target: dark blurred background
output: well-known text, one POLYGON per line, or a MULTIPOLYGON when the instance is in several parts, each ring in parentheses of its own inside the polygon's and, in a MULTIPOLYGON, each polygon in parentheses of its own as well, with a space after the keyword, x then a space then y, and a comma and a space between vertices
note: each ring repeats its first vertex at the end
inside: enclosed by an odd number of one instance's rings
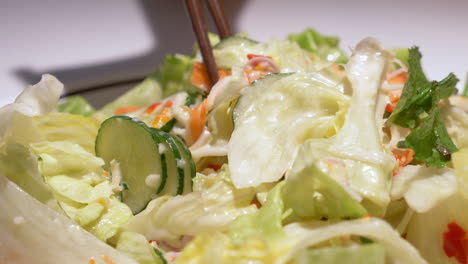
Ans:
MULTIPOLYGON (((42 73, 50 73, 58 77, 66 86, 67 92, 81 91, 90 87, 105 86, 125 82, 109 91, 99 90, 85 93, 97 106, 118 95, 134 85, 134 81, 153 72, 167 53, 190 53, 195 39, 182 0, 83 0, 79 1, 63 0, 1 0, 0 15, 0 105, 13 99, 27 85, 38 81, 42 73)), ((463 79, 468 68, 468 15, 468 0, 434 0, 392 1, 370 0, 343 1, 335 0, 324 1, 238 0, 224 0, 227 15, 235 32, 246 31, 255 39, 285 38, 288 33, 301 31, 308 27, 314 27, 323 33, 341 36, 343 48, 354 46, 361 39, 367 36, 374 36, 380 39, 389 47, 419 45, 424 56, 424 64, 430 77, 437 79, 452 70, 463 79)), ((215 31, 212 21, 207 13, 206 20, 211 30, 215 31)))

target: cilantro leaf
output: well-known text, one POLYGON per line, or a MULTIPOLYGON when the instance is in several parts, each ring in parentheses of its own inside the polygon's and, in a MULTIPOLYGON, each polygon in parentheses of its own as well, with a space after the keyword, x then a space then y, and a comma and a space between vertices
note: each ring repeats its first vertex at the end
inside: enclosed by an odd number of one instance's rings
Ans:
POLYGON ((415 129, 407 136, 405 140, 398 143, 398 148, 410 148, 415 151, 414 158, 417 160, 425 162, 429 166, 443 167, 451 160, 451 153, 456 152, 457 148, 451 139, 441 118, 440 110, 437 105, 441 97, 443 85, 451 85, 451 83, 444 84, 435 82, 432 82, 431 97, 433 106, 429 115, 425 118, 423 120, 420 126, 415 129))
POLYGON ((395 109, 389 117, 389 121, 400 126, 413 129, 409 135, 402 141, 398 143, 398 148, 409 148, 415 150, 414 159, 423 162, 429 166, 443 167, 450 161, 452 153, 458 150, 450 137, 442 120, 438 104, 441 99, 446 99, 456 91, 455 87, 459 80, 452 72, 440 82, 434 81, 429 81, 424 74, 421 65, 421 58, 422 56, 417 47, 411 47, 408 52, 408 63, 409 65, 408 78, 399 101, 395 109))
MULTIPOLYGON (((425 112, 429 112, 432 107, 432 91, 434 86, 434 82, 430 82, 426 77, 421 66, 421 59, 422 55, 419 51, 418 47, 413 47, 409 49, 408 62, 409 67, 408 78, 406 82, 400 99, 395 109, 389 117, 389 121, 402 127, 410 128, 414 128, 420 124, 421 120, 420 116, 425 112)), ((444 99, 448 97, 456 91, 455 86, 459 79, 451 72, 449 75, 437 84, 440 98, 444 99)))

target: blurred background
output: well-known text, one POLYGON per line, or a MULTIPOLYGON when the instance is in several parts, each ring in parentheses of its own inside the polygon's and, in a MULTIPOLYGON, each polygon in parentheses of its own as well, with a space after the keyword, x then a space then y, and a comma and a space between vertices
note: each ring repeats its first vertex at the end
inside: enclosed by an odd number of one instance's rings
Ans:
MULTIPOLYGON (((134 86, 139 79, 154 72, 166 53, 190 53, 195 39, 182 0, 82 0, 78 1, 64 0, 0 0, 0 106, 11 102, 27 85, 38 82, 42 73, 49 73, 54 75, 66 85, 66 93, 80 92, 97 107, 134 86)), ((453 71, 462 81, 459 88, 464 84, 468 70, 468 0, 359 0, 349 1, 329 0, 325 1, 303 0, 224 0, 225 9, 234 32, 247 32, 252 38, 263 41, 273 38, 285 38, 289 33, 300 32, 309 26, 324 34, 340 36, 341 47, 348 50, 364 37, 371 36, 378 38, 388 47, 404 47, 418 45, 423 55, 423 65, 428 77, 438 80, 453 71)), ((207 14, 206 19, 211 30, 216 30, 207 14)))

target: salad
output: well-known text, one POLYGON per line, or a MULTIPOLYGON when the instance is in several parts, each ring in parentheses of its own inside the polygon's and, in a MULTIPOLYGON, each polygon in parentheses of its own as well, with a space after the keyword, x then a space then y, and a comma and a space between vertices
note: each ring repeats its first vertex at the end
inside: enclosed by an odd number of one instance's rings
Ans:
POLYGON ((459 80, 452 72, 441 80, 432 80, 423 73, 422 47, 388 49, 376 39, 367 38, 358 43, 349 56, 340 49, 338 39, 308 29, 285 39, 260 43, 241 34, 221 40, 215 35, 210 35, 220 78, 211 88, 206 71, 196 47, 192 56, 168 55, 157 72, 116 100, 97 110, 82 98, 75 96, 59 101, 64 85, 52 75, 44 75, 39 83, 25 89, 14 102, 0 108, 0 263, 132 264, 265 263, 286 264, 301 263, 468 263, 468 136, 468 85, 464 90, 457 87, 459 80))

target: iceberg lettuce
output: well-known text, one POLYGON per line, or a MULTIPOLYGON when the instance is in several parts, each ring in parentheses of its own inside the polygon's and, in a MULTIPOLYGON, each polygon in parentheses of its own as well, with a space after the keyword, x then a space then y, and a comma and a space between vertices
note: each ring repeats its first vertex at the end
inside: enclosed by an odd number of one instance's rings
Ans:
POLYGON ((41 81, 35 85, 27 87, 16 99, 15 102, 0 108, 0 144, 3 142, 7 134, 7 130, 11 125, 12 117, 16 114, 23 116, 28 116, 28 117, 46 114, 54 110, 56 105, 58 102, 63 89, 63 84, 58 81, 55 77, 46 74, 42 76, 41 81))
POLYGON ((206 176, 199 174, 194 180, 194 191, 188 194, 180 196, 161 196, 151 201, 144 210, 132 218, 126 226, 127 230, 145 235, 148 239, 157 240, 165 240, 169 242, 176 243, 179 239, 181 235, 188 235, 192 236, 204 233, 208 233, 227 230, 229 224, 238 216, 256 211, 256 206, 251 204, 256 191, 252 188, 236 189, 229 180, 228 167, 225 165, 217 175, 206 176))
MULTIPOLYGON (((330 219, 357 218, 366 216, 368 213, 356 199, 342 186, 335 180, 320 170, 316 164, 317 160, 311 159, 314 149, 306 142, 300 149, 292 168, 286 175, 286 181, 283 193, 284 198, 285 207, 293 210, 293 217, 301 219, 312 219, 319 220, 323 218, 330 219)), ((334 164, 325 165, 330 168, 334 164)))
POLYGON ((397 200, 404 197, 409 207, 413 210, 419 213, 427 212, 428 211, 447 198, 457 192, 457 181, 453 169, 447 167, 443 168, 424 167, 418 166, 408 165, 402 168, 401 168, 397 175, 393 177, 391 193, 392 200, 397 200))
POLYGON ((56 106, 56 110, 59 112, 63 112, 73 114, 81 115, 86 116, 90 116, 94 114, 95 110, 86 99, 85 100, 82 96, 76 95, 74 96, 68 96, 61 102, 56 106))
POLYGON ((235 126, 228 145, 228 157, 233 183, 239 188, 253 186, 266 182, 278 181, 291 166, 295 158, 299 146, 309 138, 325 138, 335 135, 341 126, 349 103, 349 97, 341 92, 340 85, 321 72, 306 73, 268 75, 258 80, 243 90, 242 95, 234 109, 233 117, 235 126))
POLYGON ((327 36, 321 34, 313 29, 309 28, 298 34, 290 34, 287 39, 297 42, 300 47, 307 51, 314 60, 321 60, 326 62, 345 63, 349 60, 348 59, 344 52, 339 48, 339 40, 337 37, 327 36))
POLYGON ((135 264, 138 263, 128 258, 86 231, 68 218, 44 205, 29 195, 12 182, 0 174, 0 212, 0 235, 1 239, 0 254, 0 263, 10 263, 21 264, 34 263, 41 264, 60 263, 79 264, 88 263, 92 260, 97 264, 108 264, 110 259, 116 263, 135 264))
POLYGON ((313 222, 300 222, 287 225, 284 229, 289 239, 295 241, 295 247, 282 257, 278 263, 284 263, 288 260, 292 259, 300 252, 312 246, 331 239, 335 237, 356 235, 368 238, 383 246, 385 250, 385 254, 392 263, 410 263, 414 264, 418 263, 423 264, 427 263, 413 246, 405 240, 386 222, 377 218, 366 218, 335 223, 318 225, 313 222))
POLYGON ((131 218, 132 214, 129 208, 118 200, 112 189, 110 181, 105 175, 102 166, 105 164, 103 160, 86 151, 80 145, 67 141, 62 142, 43 142, 31 144, 31 149, 39 158, 39 168, 45 182, 50 188, 66 215, 92 233, 98 238, 104 241, 108 241, 122 230, 122 226, 131 218))
POLYGON ((362 203, 369 213, 376 216, 383 216, 390 199, 390 179, 395 162, 394 157, 384 151, 380 133, 381 128, 377 126, 375 115, 379 91, 387 65, 390 63, 390 56, 377 40, 368 38, 358 44, 346 67, 346 72, 353 89, 353 94, 348 112, 343 126, 334 137, 326 139, 311 139, 305 144, 310 144, 310 148, 314 150, 310 158, 319 160, 334 159, 344 164, 344 171, 331 176, 341 184, 348 187, 362 197, 362 203))
POLYGON ((123 232, 119 237, 116 247, 116 249, 125 255, 135 260, 140 264, 165 264, 168 262, 163 262, 160 256, 156 254, 154 249, 143 235, 137 233, 129 232, 123 232))
POLYGON ((338 264, 344 263, 351 264, 361 264, 365 263, 374 264, 385 264, 385 251, 382 245, 375 243, 371 243, 373 244, 358 245, 315 248, 304 250, 302 254, 300 252, 292 262, 299 264, 317 263, 338 264))

